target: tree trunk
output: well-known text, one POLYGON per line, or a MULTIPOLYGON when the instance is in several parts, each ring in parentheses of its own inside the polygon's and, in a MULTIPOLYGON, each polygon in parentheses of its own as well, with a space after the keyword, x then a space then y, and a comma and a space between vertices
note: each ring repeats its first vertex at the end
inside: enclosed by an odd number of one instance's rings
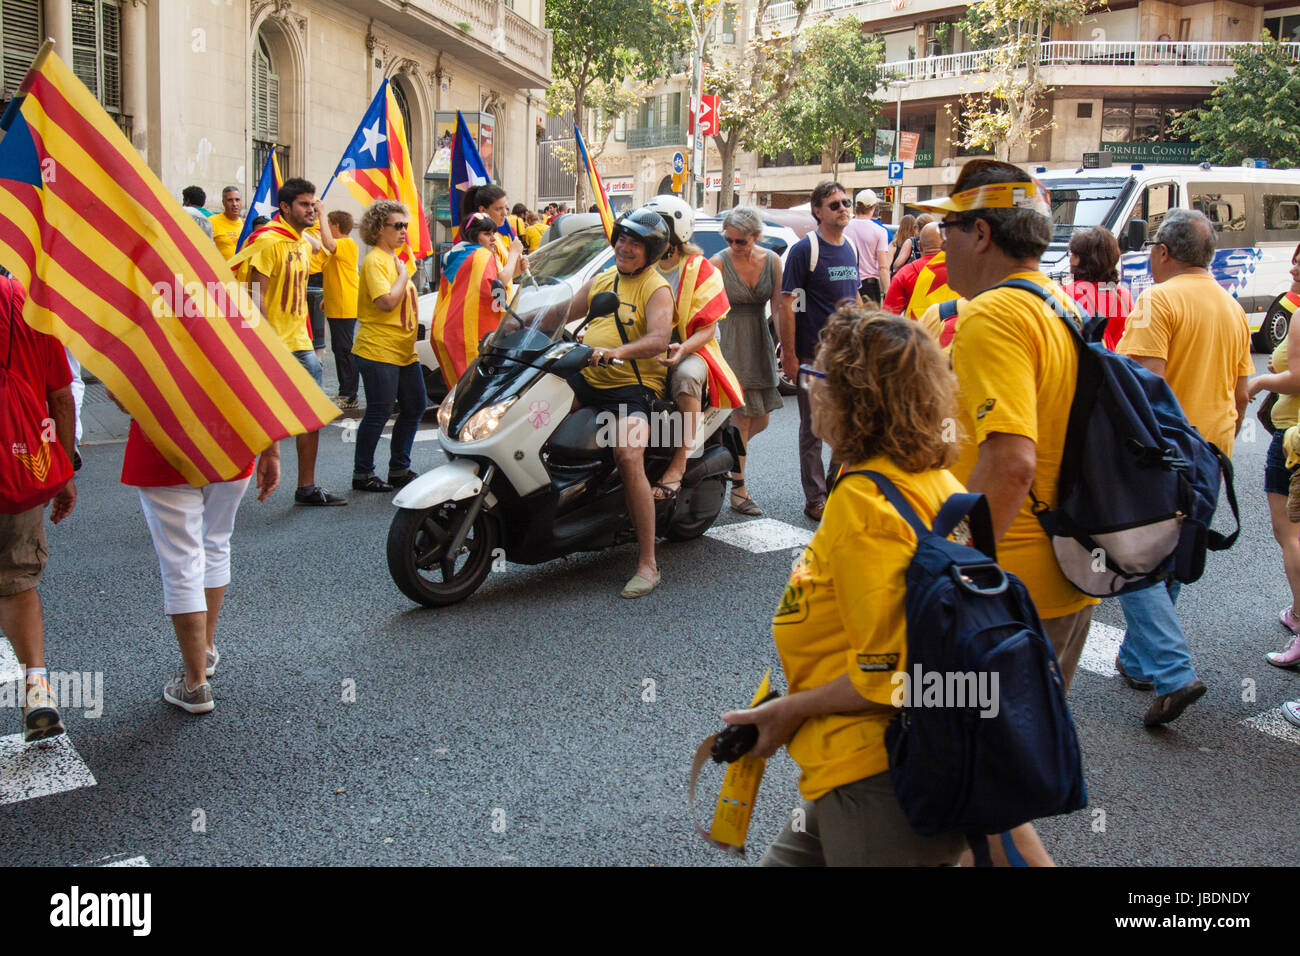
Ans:
MULTIPOLYGON (((575 201, 574 212, 584 212, 588 205, 586 198, 587 174, 577 144, 575 135, 574 149, 575 163, 575 201)), ((585 101, 586 84, 582 82, 574 84, 574 122, 580 129, 582 112, 585 101)))
POLYGON ((721 157, 722 169, 722 178, 717 207, 717 212, 721 215, 724 211, 733 207, 735 201, 734 188, 734 175, 738 136, 736 130, 732 129, 725 138, 715 135, 713 139, 721 157))

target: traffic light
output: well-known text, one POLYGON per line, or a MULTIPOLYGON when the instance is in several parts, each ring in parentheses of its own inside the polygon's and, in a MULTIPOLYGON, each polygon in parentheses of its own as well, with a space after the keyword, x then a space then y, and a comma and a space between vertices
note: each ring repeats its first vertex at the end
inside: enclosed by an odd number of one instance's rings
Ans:
POLYGON ((891 186, 886 186, 881 189, 879 195, 881 204, 886 205, 892 205, 895 201, 895 187, 891 186))

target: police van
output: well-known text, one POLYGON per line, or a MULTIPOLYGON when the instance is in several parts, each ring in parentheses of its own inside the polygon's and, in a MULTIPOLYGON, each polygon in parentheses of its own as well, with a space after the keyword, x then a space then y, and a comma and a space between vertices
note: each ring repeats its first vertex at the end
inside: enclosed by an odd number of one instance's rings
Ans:
POLYGON ((1300 171, 1202 165, 1138 165, 1071 170, 1037 169, 1035 175, 1051 192, 1053 240, 1042 260, 1044 272, 1056 278, 1069 273, 1068 242, 1075 231, 1101 224, 1117 237, 1121 249, 1120 280, 1135 298, 1153 282, 1149 266, 1150 247, 1165 214, 1176 207, 1200 210, 1213 222, 1216 233, 1216 252, 1210 268, 1216 280, 1236 298, 1249 316, 1256 351, 1271 351, 1286 335, 1289 315, 1279 303, 1292 281, 1289 273, 1292 256, 1300 242, 1300 171))

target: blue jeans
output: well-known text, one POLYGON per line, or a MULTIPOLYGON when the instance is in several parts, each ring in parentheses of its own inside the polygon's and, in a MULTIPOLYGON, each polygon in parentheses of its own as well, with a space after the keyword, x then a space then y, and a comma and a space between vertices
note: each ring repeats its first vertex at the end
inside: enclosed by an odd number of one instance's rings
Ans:
POLYGON ((419 361, 403 366, 370 360, 357 354, 356 361, 365 390, 365 412, 357 432, 357 442, 354 460, 354 477, 366 477, 374 473, 374 453, 395 401, 400 398, 401 409, 391 439, 389 474, 398 474, 410 469, 410 454, 416 432, 426 406, 427 395, 419 361))
POLYGON ((1127 628, 1118 655, 1125 670, 1133 679, 1154 681, 1157 694, 1162 695, 1178 690, 1197 679, 1186 638, 1178 619, 1174 606, 1180 589, 1178 581, 1165 585, 1160 584, 1118 597, 1125 614, 1127 628))

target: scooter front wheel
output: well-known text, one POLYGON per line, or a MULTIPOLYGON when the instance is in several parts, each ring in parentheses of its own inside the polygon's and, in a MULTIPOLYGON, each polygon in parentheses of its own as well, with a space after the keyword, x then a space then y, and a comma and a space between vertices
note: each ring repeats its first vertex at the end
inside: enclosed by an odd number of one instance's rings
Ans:
POLYGON ((480 586, 491 569, 498 538, 496 520, 484 510, 480 510, 461 546, 454 555, 447 552, 465 518, 470 501, 443 502, 429 509, 399 509, 390 527, 387 544, 387 558, 391 576, 403 594, 412 600, 427 607, 445 606, 464 600, 480 586))

